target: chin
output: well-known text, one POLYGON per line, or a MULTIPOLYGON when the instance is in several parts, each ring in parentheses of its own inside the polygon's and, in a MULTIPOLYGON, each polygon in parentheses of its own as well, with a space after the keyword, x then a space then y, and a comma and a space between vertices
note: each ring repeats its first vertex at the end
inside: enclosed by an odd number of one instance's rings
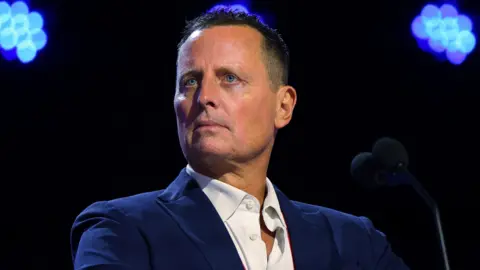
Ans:
POLYGON ((194 144, 196 145, 192 145, 193 150, 199 154, 207 155, 220 156, 226 156, 230 154, 232 152, 221 145, 215 144, 217 145, 203 144, 194 144))
POLYGON ((194 156, 201 158, 205 158, 208 157, 212 158, 216 157, 221 158, 225 158, 231 155, 233 151, 232 152, 232 147, 228 144, 218 139, 214 138, 203 138, 203 139, 193 142, 189 148, 194 156))

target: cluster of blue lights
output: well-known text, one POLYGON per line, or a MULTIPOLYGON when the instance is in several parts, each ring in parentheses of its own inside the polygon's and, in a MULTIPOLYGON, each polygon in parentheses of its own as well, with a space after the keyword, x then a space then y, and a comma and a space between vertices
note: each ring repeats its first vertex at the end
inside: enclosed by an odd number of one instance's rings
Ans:
MULTIPOLYGON (((239 0, 235 1, 228 1, 223 3, 219 3, 211 8, 209 11, 211 12, 220 9, 227 9, 233 11, 239 12, 243 12, 248 14, 252 14, 254 12, 251 12, 250 8, 251 0, 239 0)), ((258 17, 259 20, 263 23, 273 24, 273 21, 271 17, 265 14, 261 15, 259 13, 255 12, 254 14, 258 17)))
POLYGON ((242 12, 243 12, 248 14, 249 12, 248 8, 244 5, 240 4, 227 5, 219 4, 210 9, 210 11, 214 11, 220 9, 227 9, 227 8, 233 11, 242 12))
POLYGON ((460 14, 453 5, 445 4, 440 7, 429 4, 424 7, 420 15, 414 19, 411 27, 414 35, 420 42, 426 43, 427 47, 431 52, 439 54, 445 54, 446 58, 453 64, 457 65, 462 63, 466 58, 468 54, 472 52, 476 44, 476 40, 475 36, 472 32, 473 24, 470 18, 465 15, 460 14))
POLYGON ((36 56, 38 51, 44 48, 47 42, 47 36, 43 28, 44 21, 42 16, 37 12, 30 12, 29 8, 25 2, 18 1, 10 5, 4 1, 0 1, 0 48, 5 52, 14 52, 20 61, 24 63, 31 62, 36 56))

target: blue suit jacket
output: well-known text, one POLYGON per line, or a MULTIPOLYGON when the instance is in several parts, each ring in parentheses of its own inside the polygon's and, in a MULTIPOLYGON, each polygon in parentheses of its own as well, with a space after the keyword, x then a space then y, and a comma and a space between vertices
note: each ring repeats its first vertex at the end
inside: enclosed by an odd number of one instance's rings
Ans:
MULTIPOLYGON (((85 209, 75 220, 71 233, 71 247, 75 269, 94 270, 186 270, 193 269, 240 270, 244 269, 234 244, 223 222, 214 207, 195 181, 183 169, 179 176, 164 190, 146 193, 110 201, 96 202, 85 209)), ((281 191, 276 188, 278 199, 288 227, 294 263, 296 270, 345 270, 364 269, 369 270, 380 269, 403 270, 409 268, 392 251, 384 235, 375 229, 367 218, 357 217, 327 208, 290 201, 281 191)))

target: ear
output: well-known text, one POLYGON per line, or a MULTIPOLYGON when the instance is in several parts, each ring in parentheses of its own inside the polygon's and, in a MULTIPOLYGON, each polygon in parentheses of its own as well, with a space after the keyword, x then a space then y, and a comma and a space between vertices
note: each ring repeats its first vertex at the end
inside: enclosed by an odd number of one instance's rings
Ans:
POLYGON ((292 120, 293 111, 295 107, 297 99, 297 94, 295 89, 291 86, 283 86, 278 89, 277 94, 277 101, 275 123, 275 127, 278 129, 282 128, 288 124, 292 120))

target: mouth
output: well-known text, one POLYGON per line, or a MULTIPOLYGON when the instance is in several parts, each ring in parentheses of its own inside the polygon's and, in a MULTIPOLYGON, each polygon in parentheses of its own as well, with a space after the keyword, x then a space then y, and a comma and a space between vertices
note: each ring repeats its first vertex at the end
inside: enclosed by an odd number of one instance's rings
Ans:
POLYGON ((226 127, 222 125, 210 120, 203 120, 199 121, 198 121, 194 127, 194 131, 199 130, 211 130, 220 128, 224 128, 226 127))
POLYGON ((194 132, 196 130, 209 130, 214 129, 223 128, 223 126, 216 124, 205 124, 203 125, 199 125, 194 128, 194 132))

